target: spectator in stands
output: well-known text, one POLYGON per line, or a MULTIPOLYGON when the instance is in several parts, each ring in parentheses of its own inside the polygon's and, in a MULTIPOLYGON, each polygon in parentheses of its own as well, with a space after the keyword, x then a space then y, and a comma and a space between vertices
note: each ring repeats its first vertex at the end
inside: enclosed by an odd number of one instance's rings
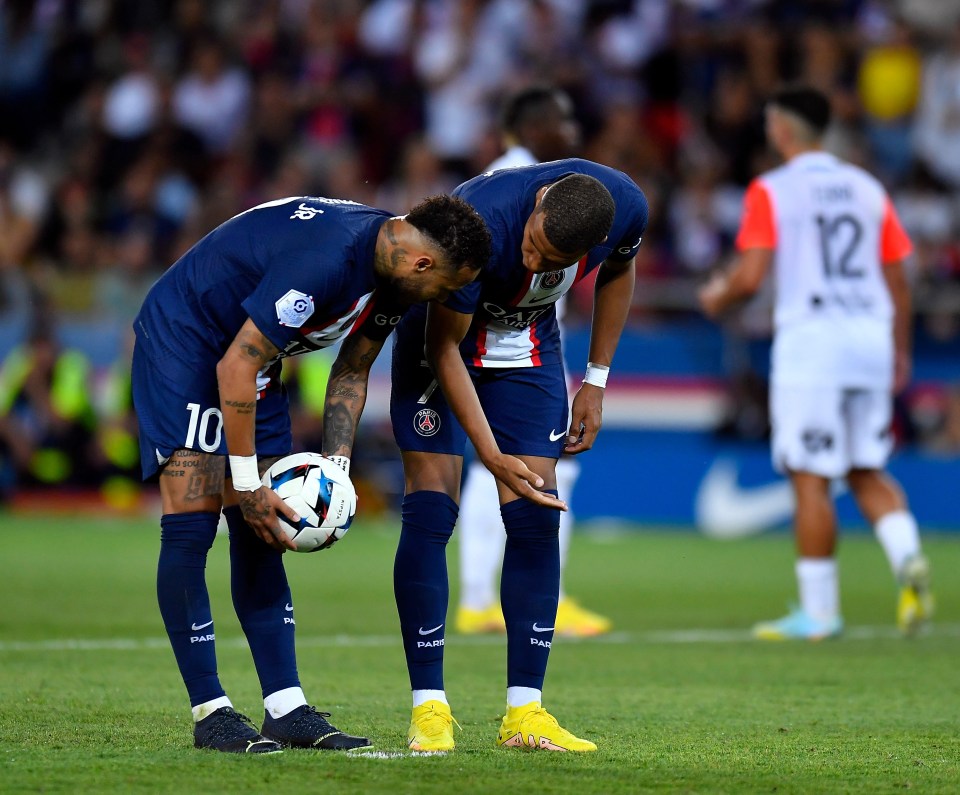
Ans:
POLYGON ((919 158, 934 175, 955 190, 960 189, 960 22, 953 31, 948 48, 935 52, 925 60, 923 70, 923 83, 914 131, 914 148, 919 158))
POLYGON ((9 354, 0 369, 0 459, 14 471, 18 483, 29 485, 85 485, 96 482, 96 474, 90 465, 90 447, 94 431, 94 418, 89 396, 91 391, 91 369, 87 358, 79 351, 60 348, 55 338, 49 317, 38 317, 28 340, 9 354))
POLYGON ((217 156, 224 155, 236 141, 247 118, 251 93, 249 79, 243 70, 229 64, 223 44, 213 37, 198 41, 192 56, 191 70, 175 85, 172 101, 174 119, 202 139, 210 155, 217 156))
POLYGON ((866 133, 880 175, 889 181, 898 182, 906 176, 910 166, 910 123, 919 99, 921 70, 920 54, 913 41, 912 32, 901 20, 895 20, 879 42, 867 50, 861 64, 858 79, 859 96, 864 111, 866 133))
POLYGON ((9 142, 0 140, 0 269, 24 266, 31 250, 38 237, 43 216, 46 211, 49 197, 49 189, 42 175, 37 171, 23 163, 18 163, 15 151, 9 142))

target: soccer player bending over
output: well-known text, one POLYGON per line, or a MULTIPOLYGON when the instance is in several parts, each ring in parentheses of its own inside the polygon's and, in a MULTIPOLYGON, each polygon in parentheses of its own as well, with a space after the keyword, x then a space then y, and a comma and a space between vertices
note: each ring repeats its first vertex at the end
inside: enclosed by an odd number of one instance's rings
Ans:
POLYGON ((507 710, 496 742, 500 746, 565 751, 593 751, 597 746, 566 731, 541 705, 541 693, 555 625, 560 577, 558 530, 560 511, 567 507, 556 495, 556 463, 561 453, 578 454, 590 449, 600 428, 604 384, 632 301, 635 256, 647 221, 647 202, 641 190, 624 174, 585 160, 571 159, 480 175, 458 187, 454 193, 474 205, 493 233, 493 253, 476 282, 441 303, 415 308, 399 322, 393 357, 391 416, 405 471, 402 529, 394 566, 395 593, 413 697, 408 743, 415 750, 442 751, 454 748, 451 710, 444 691, 443 666, 448 590, 445 548, 456 523, 465 438, 469 437, 482 463, 496 476, 501 516, 507 536, 499 591, 507 632, 507 710), (570 414, 554 304, 579 280, 598 267, 589 359, 570 414))
MULTIPOLYGON (((456 613, 456 630, 462 633, 505 632, 505 625, 496 587, 504 551, 505 535, 499 509, 495 477, 475 458, 468 467, 459 512, 460 603, 456 613)), ((579 146, 580 132, 569 96, 558 88, 533 86, 511 96, 504 106, 502 123, 506 152, 484 169, 489 172, 572 156, 579 146)), ((561 636, 586 637, 602 634, 611 630, 611 620, 583 607, 563 590, 563 575, 568 558, 573 525, 573 514, 569 510, 561 513, 559 528, 560 567, 561 572, 559 601, 554 633, 561 636)), ((557 496, 565 500, 571 495, 581 466, 576 458, 565 454, 556 462, 557 496)), ((566 299, 562 296, 555 305, 561 340, 566 299)))
POLYGON ((424 201, 403 217, 344 200, 298 197, 269 202, 235 216, 200 240, 152 287, 134 324, 136 335, 132 375, 144 480, 159 476, 162 510, 157 589, 160 611, 193 709, 195 746, 236 753, 271 753, 285 746, 345 750, 371 745, 368 739, 341 733, 305 699, 296 667, 293 602, 280 555, 294 545, 279 527, 277 512, 296 522, 299 518, 273 491, 261 486, 261 475, 275 460, 292 452, 288 398, 279 377, 282 359, 343 342, 329 378, 323 423, 323 452, 348 469, 357 426, 365 401, 370 367, 400 314, 412 303, 445 298, 474 279, 490 252, 489 234, 480 216, 463 200, 438 195, 424 201), (255 661, 266 714, 260 731, 234 709, 217 676, 213 615, 204 578, 206 558, 216 533, 221 508, 229 528, 232 601, 255 661))
POLYGON ((863 515, 873 527, 900 586, 897 620, 902 632, 912 634, 932 615, 928 562, 921 553, 918 529, 899 484, 883 471, 892 447, 891 425, 893 394, 907 385, 910 372, 910 292, 903 265, 912 247, 881 184, 866 172, 821 150, 821 142, 831 111, 826 96, 806 87, 791 87, 778 92, 766 107, 767 138, 787 163, 754 179, 746 194, 744 215, 736 243, 741 255, 733 268, 704 286, 700 296, 705 313, 714 318, 757 291, 771 267, 775 276, 776 298, 770 403, 773 464, 790 478, 796 500, 794 520, 798 554, 796 569, 801 606, 780 620, 758 624, 753 631, 759 638, 820 640, 842 632, 835 551, 837 530, 829 481, 845 477, 863 515))

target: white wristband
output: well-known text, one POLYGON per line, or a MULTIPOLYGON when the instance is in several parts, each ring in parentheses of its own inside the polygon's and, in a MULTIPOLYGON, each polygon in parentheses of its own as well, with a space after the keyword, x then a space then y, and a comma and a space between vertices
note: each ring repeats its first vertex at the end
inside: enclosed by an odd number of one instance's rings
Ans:
POLYGON ((239 492, 254 492, 263 486, 259 474, 257 456, 240 456, 228 455, 231 470, 233 489, 239 492))
POLYGON ((327 458, 343 469, 345 473, 349 475, 350 469, 350 460, 347 456, 339 455, 332 455, 327 458))
POLYGON ((584 378, 583 383, 591 384, 600 388, 605 388, 609 373, 609 367, 588 362, 584 378))

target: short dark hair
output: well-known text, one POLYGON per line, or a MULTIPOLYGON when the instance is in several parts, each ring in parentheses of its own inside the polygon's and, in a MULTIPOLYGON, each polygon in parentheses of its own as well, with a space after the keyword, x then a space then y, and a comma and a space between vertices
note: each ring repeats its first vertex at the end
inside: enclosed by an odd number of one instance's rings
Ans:
POLYGON ((442 194, 429 197, 417 204, 406 216, 406 221, 431 240, 446 258, 447 265, 455 270, 462 268, 477 270, 487 263, 490 258, 492 250, 491 236, 483 219, 472 206, 461 198, 442 194))
POLYGON ((508 98, 502 108, 500 121, 501 127, 505 132, 516 135, 520 128, 532 120, 537 120, 543 117, 543 111, 546 106, 553 105, 563 108, 569 107, 572 114, 572 103, 566 93, 555 87, 543 85, 529 87, 519 91, 508 98))
POLYGON ((596 178, 583 174, 571 174, 552 184, 540 203, 539 210, 545 214, 543 229, 546 238, 560 253, 571 254, 585 251, 602 242, 606 238, 613 223, 615 212, 615 203, 608 189, 596 178))
POLYGON ((829 99, 820 91, 807 85, 795 84, 780 88, 769 100, 769 104, 788 112, 796 115, 809 125, 818 136, 823 134, 829 125, 831 116, 831 109, 829 99))

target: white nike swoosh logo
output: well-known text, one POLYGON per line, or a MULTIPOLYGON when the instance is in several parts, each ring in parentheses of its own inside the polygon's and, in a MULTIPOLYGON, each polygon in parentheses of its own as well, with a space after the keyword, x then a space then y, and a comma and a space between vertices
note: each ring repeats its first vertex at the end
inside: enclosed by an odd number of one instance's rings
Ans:
POLYGON ((195 622, 191 626, 192 631, 198 631, 211 625, 212 625, 213 621, 212 620, 198 626, 195 622))
POLYGON ((535 621, 532 627, 534 632, 546 632, 554 630, 554 627, 539 627, 535 621))
POLYGON ((544 303, 548 301, 556 302, 559 297, 563 295, 564 291, 560 290, 543 296, 531 296, 527 301, 528 304, 533 304, 544 303))
POLYGON ((428 635, 433 633, 440 629, 444 625, 441 624, 429 630, 425 630, 421 627, 419 630, 419 635, 428 635))
POLYGON ((293 608, 292 604, 288 603, 285 606, 285 610, 287 611, 291 611, 294 609, 293 608))
MULTIPOLYGON (((697 492, 695 504, 695 521, 699 530, 706 535, 717 538, 728 539, 758 534, 790 519, 795 505, 793 491, 788 481, 781 480, 757 486, 741 487, 738 482, 738 465, 734 459, 717 459, 704 476, 697 492)), ((834 497, 845 490, 845 486, 838 481, 831 490, 834 497)))
POLYGON ((562 431, 558 433, 552 430, 549 436, 551 443, 560 439, 564 436, 566 432, 562 431))

